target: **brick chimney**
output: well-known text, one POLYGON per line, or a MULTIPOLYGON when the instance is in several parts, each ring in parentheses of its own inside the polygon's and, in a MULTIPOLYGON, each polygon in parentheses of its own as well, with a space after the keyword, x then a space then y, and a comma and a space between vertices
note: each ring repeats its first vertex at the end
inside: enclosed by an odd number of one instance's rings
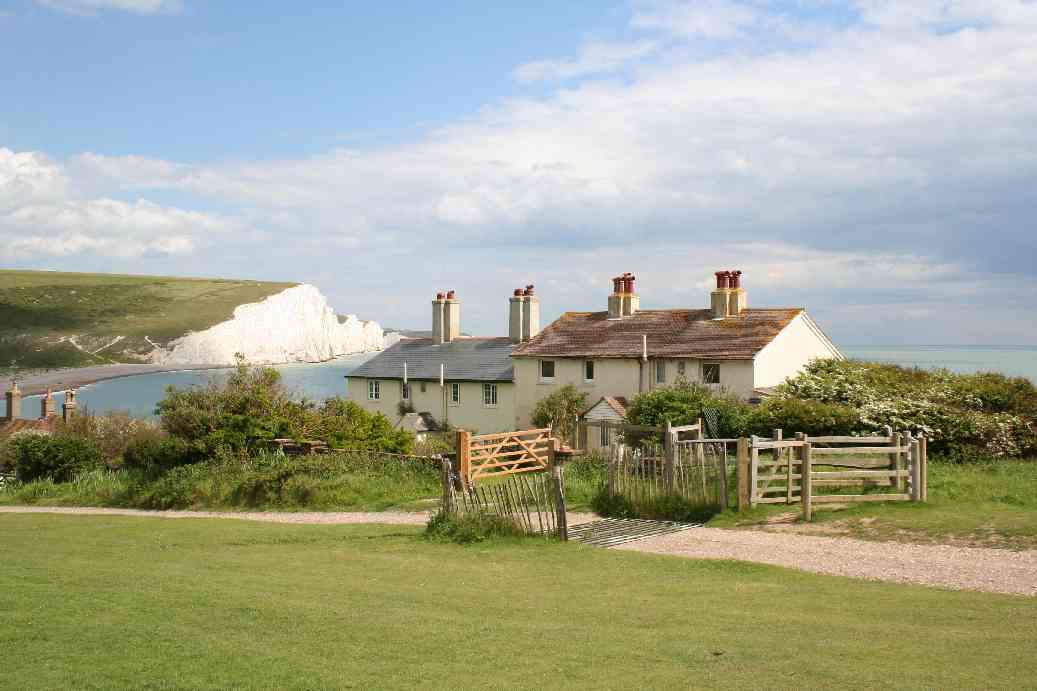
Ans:
POLYGON ((456 296, 456 291, 452 290, 447 292, 444 304, 443 329, 443 342, 448 342, 457 339, 460 334, 460 304, 456 296))
POLYGON ((716 288, 711 294, 711 307, 714 319, 723 319, 741 314, 747 307, 747 294, 740 284, 742 272, 734 270, 716 271, 716 288))
POLYGON ((434 344, 442 344, 444 341, 444 321, 445 293, 439 291, 436 295, 432 303, 432 336, 434 344))
POLYGON ((636 292, 635 286, 636 278, 633 274, 627 272, 613 279, 613 293, 609 296, 608 305, 608 318, 617 319, 635 314, 639 310, 640 299, 636 292))
POLYGON ((76 397, 76 391, 73 387, 67 390, 65 400, 62 407, 62 415, 64 423, 69 423, 75 414, 77 405, 75 397, 76 397))
POLYGON ((21 413, 21 392, 18 387, 16 381, 12 380, 10 390, 7 391, 5 396, 6 400, 6 413, 5 418, 8 422, 19 418, 21 413))
POLYGON ((56 416, 56 409, 55 402, 52 391, 48 388, 46 395, 41 398, 41 411, 40 420, 48 420, 56 416))
POLYGON ((535 287, 531 284, 523 288, 516 288, 509 300, 509 338, 514 343, 526 342, 537 335, 540 330, 540 323, 539 300, 535 293, 535 287))

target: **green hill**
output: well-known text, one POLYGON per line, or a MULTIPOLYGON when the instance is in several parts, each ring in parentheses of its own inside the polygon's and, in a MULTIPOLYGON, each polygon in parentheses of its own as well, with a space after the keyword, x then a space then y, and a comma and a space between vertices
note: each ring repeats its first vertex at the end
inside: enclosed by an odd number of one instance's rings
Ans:
POLYGON ((8 270, 0 270, 0 368, 41 368, 79 366, 117 362, 139 362, 152 348, 148 341, 163 345, 189 331, 202 330, 230 318, 238 305, 259 301, 296 284, 234 280, 8 270))

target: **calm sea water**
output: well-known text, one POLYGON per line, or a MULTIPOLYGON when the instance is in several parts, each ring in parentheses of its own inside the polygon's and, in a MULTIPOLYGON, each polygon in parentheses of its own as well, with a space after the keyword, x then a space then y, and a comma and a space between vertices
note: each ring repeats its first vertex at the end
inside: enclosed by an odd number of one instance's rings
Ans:
MULTIPOLYGON (((1037 383, 1037 347, 1015 346, 846 346, 841 349, 849 357, 926 368, 944 368, 958 372, 995 371, 1014 376, 1026 376, 1037 383)), ((81 388, 78 394, 79 404, 97 413, 118 410, 138 416, 152 416, 156 402, 163 397, 166 387, 172 385, 180 387, 204 384, 226 378, 230 370, 205 370, 140 375, 102 382, 81 388)), ((336 395, 346 396, 344 377, 374 354, 363 354, 315 364, 294 364, 277 366, 287 387, 299 398, 304 396, 317 401, 336 395)), ((28 397, 23 402, 23 415, 28 418, 38 417, 39 397, 28 397)), ((58 412, 64 395, 55 394, 58 412)))
MULTIPOLYGON (((163 398, 167 386, 187 387, 225 380, 231 373, 232 369, 198 370, 139 375, 104 381, 80 388, 77 392, 77 404, 95 413, 114 411, 125 411, 135 416, 145 417, 153 415, 156 403, 163 398)), ((346 375, 375 354, 369 353, 343 357, 323 363, 306 363, 279 365, 274 367, 281 373, 283 384, 297 397, 320 401, 333 396, 346 396, 346 375)), ((24 397, 22 404, 22 416, 30 419, 38 417, 40 397, 24 397)), ((60 415, 64 394, 55 392, 56 408, 60 415)))

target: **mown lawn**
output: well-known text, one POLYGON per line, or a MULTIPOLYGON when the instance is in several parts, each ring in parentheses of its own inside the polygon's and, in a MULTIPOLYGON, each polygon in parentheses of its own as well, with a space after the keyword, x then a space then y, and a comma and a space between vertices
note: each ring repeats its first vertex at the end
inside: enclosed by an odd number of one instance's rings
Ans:
MULTIPOLYGON (((956 543, 979 546, 1019 549, 1037 549, 1037 459, 961 465, 933 462, 929 466, 929 500, 925 503, 896 502, 846 505, 834 508, 822 505, 815 506, 813 523, 800 529, 828 534, 835 531, 865 539, 931 543, 956 543)), ((740 514, 733 511, 715 517, 709 525, 716 527, 752 526, 766 523, 778 514, 800 513, 797 504, 760 507, 740 514)))
POLYGON ((1037 678, 1037 599, 954 592, 820 576, 742 563, 700 562, 536 541, 508 542, 465 547, 427 543, 416 528, 361 526, 294 526, 225 521, 7 515, 0 517, 4 559, 0 560, 0 688, 502 688, 877 687, 979 688, 1028 686, 1037 678))

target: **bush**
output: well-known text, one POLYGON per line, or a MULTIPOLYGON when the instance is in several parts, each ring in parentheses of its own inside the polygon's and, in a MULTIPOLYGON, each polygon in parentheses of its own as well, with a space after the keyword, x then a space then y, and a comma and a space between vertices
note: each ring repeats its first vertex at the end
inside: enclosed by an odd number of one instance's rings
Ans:
POLYGON ((638 518, 684 522, 705 522, 718 512, 714 507, 704 506, 678 494, 663 494, 640 501, 634 501, 627 497, 619 494, 609 497, 606 489, 602 487, 592 502, 592 507, 599 515, 616 518, 638 518))
POLYGON ((791 434, 800 432, 812 436, 845 435, 862 429, 860 416, 856 409, 842 404, 787 398, 771 398, 764 401, 747 415, 745 433, 758 435, 764 437, 770 437, 774 429, 781 429, 791 434))
POLYGON ((166 438, 144 438, 132 442, 123 454, 123 468, 138 469, 151 473, 156 472, 166 472, 176 467, 196 463, 204 459, 206 450, 204 446, 176 437, 166 438))
POLYGON ((10 439, 6 445, 7 462, 11 465, 19 481, 25 482, 47 478, 59 482, 68 481, 77 473, 102 467, 105 459, 99 447, 89 439, 73 436, 34 434, 20 434, 10 439))
POLYGON ((627 420, 634 425, 664 426, 667 421, 676 426, 693 424, 706 416, 706 410, 715 411, 718 430, 712 430, 721 437, 732 437, 741 434, 745 426, 745 420, 750 410, 749 405, 726 393, 717 393, 702 385, 682 382, 670 387, 659 388, 636 395, 628 408, 627 420))
POLYGON ((518 526, 502 517, 484 513, 472 513, 460 514, 441 511, 432 517, 426 527, 425 535, 430 539, 465 544, 475 543, 497 538, 523 537, 524 533, 518 526))
POLYGON ((585 411, 587 405, 585 393, 578 391, 574 385, 568 384, 537 401, 532 414, 532 423, 539 428, 551 427, 553 436, 562 440, 567 440, 571 439, 576 418, 585 411))

